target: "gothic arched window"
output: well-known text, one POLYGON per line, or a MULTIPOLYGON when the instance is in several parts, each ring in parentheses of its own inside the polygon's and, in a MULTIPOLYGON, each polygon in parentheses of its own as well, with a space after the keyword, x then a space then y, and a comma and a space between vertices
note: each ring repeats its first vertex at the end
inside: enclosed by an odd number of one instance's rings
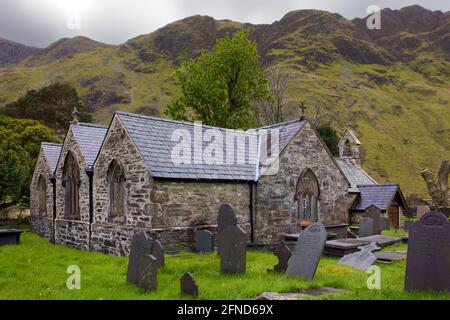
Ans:
POLYGON ((343 156, 346 157, 351 157, 353 152, 352 151, 352 146, 349 140, 346 140, 344 145, 343 156))
POLYGON ((39 178, 37 188, 38 211, 39 216, 46 216, 47 212, 47 202, 46 204, 47 196, 47 185, 46 180, 42 174, 39 178))
POLYGON ((66 157, 63 170, 63 174, 62 183, 64 190, 64 214, 66 219, 73 220, 80 220, 79 196, 80 178, 80 173, 78 164, 75 158, 71 152, 69 152, 66 157))
POLYGON ((305 169, 300 176, 297 185, 296 199, 298 203, 298 210, 297 217, 299 220, 318 221, 317 205, 320 191, 319 184, 315 175, 310 169, 305 169))
POLYGON ((110 165, 108 171, 107 178, 109 186, 109 198, 110 202, 109 209, 109 221, 116 223, 123 223, 125 215, 125 178, 123 170, 119 163, 115 160, 113 160, 110 165))

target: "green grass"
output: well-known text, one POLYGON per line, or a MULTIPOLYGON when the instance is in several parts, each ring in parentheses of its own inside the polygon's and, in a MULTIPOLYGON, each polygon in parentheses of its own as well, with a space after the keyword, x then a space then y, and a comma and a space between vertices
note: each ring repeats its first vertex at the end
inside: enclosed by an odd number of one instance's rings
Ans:
MULTIPOLYGON (((335 295, 326 295, 315 298, 325 299, 450 299, 450 294, 443 294, 424 292, 404 292, 403 287, 405 262, 396 262, 392 264, 379 264, 382 271, 382 290, 370 290, 366 288, 367 274, 353 269, 337 265, 337 259, 322 256, 314 281, 308 281, 298 278, 292 278, 277 274, 268 273, 265 271, 277 262, 272 253, 249 251, 247 257, 247 272, 242 275, 220 275, 219 270, 219 257, 215 254, 203 255, 188 253, 166 256, 166 267, 158 271, 158 291, 147 293, 133 285, 126 283, 127 258, 109 256, 99 253, 80 251, 52 244, 36 235, 26 231, 22 236, 22 243, 18 246, 8 246, 0 247, 0 299, 187 299, 179 293, 179 280, 183 273, 188 271, 193 273, 199 286, 200 299, 247 299, 266 291, 287 292, 296 292, 307 289, 325 286, 346 289, 347 293, 335 295), (69 265, 78 265, 81 270, 81 290, 70 290, 66 288, 66 281, 69 275, 66 271, 69 265)), ((404 244, 389 249, 403 251, 407 249, 404 244)))

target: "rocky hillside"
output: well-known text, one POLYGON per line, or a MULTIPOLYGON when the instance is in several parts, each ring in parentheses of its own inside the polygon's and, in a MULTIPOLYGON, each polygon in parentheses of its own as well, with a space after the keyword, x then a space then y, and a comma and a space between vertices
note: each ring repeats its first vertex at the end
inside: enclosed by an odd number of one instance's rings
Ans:
MULTIPOLYGON (((331 120, 341 134, 348 125, 358 133, 364 146, 365 168, 379 181, 399 181, 407 193, 417 193, 426 196, 426 188, 418 173, 424 167, 437 168, 439 160, 450 155, 450 13, 427 10, 417 5, 397 10, 383 9, 381 30, 367 30, 365 18, 349 20, 337 14, 314 10, 301 10, 288 13, 281 20, 268 25, 245 24, 228 20, 218 20, 205 16, 193 16, 170 24, 154 32, 134 38, 119 46, 110 46, 82 37, 60 40, 45 49, 30 48, 0 39, 0 105, 14 100, 28 89, 66 80, 76 87, 85 104, 100 122, 107 123, 115 109, 154 115, 162 114, 164 107, 177 96, 178 91, 174 81, 174 67, 184 60, 198 55, 201 50, 211 48, 219 37, 246 27, 257 42, 264 65, 279 65, 290 73, 292 79, 288 93, 292 101, 304 101, 309 105, 320 103, 324 105, 322 113, 327 120, 331 120)), ((291 118, 298 115, 298 110, 289 110, 291 118)))

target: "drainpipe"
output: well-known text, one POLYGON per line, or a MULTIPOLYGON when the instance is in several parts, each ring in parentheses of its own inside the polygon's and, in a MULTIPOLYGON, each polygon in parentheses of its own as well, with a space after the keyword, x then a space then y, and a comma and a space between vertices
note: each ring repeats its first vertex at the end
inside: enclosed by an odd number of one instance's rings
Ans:
POLYGON ((55 175, 51 175, 50 178, 49 178, 52 185, 53 195, 53 212, 52 219, 53 223, 52 224, 52 228, 53 238, 52 243, 56 244, 56 177, 55 175))
POLYGON ((254 222, 255 204, 254 206, 255 200, 255 189, 256 184, 254 182, 250 182, 249 184, 250 190, 249 208, 250 214, 250 229, 251 243, 253 244, 255 240, 254 233, 254 222))
POLYGON ((89 252, 91 249, 91 236, 92 232, 93 214, 93 178, 94 170, 92 166, 90 166, 86 169, 86 173, 88 177, 89 181, 89 226, 88 247, 89 252))

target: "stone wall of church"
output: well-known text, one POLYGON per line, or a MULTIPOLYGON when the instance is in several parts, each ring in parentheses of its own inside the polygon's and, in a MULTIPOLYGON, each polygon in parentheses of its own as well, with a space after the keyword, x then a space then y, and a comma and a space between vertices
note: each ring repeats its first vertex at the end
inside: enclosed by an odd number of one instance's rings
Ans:
POLYGON ((339 224, 348 222, 348 210, 354 198, 346 196, 348 183, 310 124, 306 123, 297 135, 287 146, 280 156, 280 164, 278 174, 271 176, 262 176, 257 184, 256 193, 255 238, 258 243, 271 244, 276 243, 280 238, 280 233, 289 233, 298 231, 299 222, 297 218, 298 203, 295 199, 298 179, 303 170, 307 168, 311 169, 316 176, 319 183, 320 193, 318 201, 318 211, 319 221, 325 224, 339 224))
POLYGON ((53 186, 50 180, 52 173, 49 165, 45 157, 42 146, 35 168, 30 187, 30 216, 29 218, 31 230, 36 233, 51 240, 52 240, 53 236, 53 186), (46 208, 47 214, 43 216, 39 214, 39 198, 38 181, 41 176, 43 176, 46 182, 46 208))
POLYGON ((56 200, 55 243, 62 243, 69 246, 85 250, 89 250, 89 179, 86 173, 87 164, 71 129, 69 129, 63 146, 61 151, 61 155, 56 172, 56 200), (69 152, 72 152, 78 164, 80 172, 79 200, 80 214, 80 220, 70 220, 66 219, 64 211, 64 189, 62 185, 63 170, 66 157, 69 152))
POLYGON ((94 223, 92 227, 91 246, 94 250, 116 255, 127 255, 133 234, 140 231, 145 231, 155 238, 160 240, 166 251, 193 250, 195 228, 215 229, 218 210, 222 203, 227 202, 232 204, 237 214, 239 222, 245 229, 249 230, 249 184, 227 183, 186 182, 160 180, 156 180, 152 178, 145 163, 117 117, 113 122, 104 143, 97 160, 94 176, 94 223), (125 215, 122 223, 112 223, 108 217, 110 203, 109 188, 107 180, 108 169, 113 160, 117 161, 125 172, 125 215))

